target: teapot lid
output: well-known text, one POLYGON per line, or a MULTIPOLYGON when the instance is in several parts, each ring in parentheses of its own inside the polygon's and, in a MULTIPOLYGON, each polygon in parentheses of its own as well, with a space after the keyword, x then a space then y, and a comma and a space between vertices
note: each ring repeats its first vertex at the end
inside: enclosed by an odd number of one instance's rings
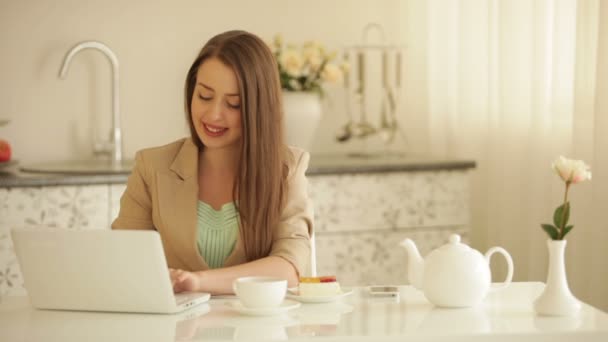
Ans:
POLYGON ((471 251, 471 248, 467 245, 463 243, 461 243, 461 238, 459 234, 451 234, 449 238, 449 242, 438 248, 437 252, 467 252, 471 251))
POLYGON ((429 269, 437 267, 448 267, 452 269, 465 270, 471 268, 476 263, 483 259, 483 255, 476 250, 465 244, 460 242, 461 238, 458 234, 452 234, 449 238, 449 242, 434 250, 427 256, 425 269, 429 269))
POLYGON ((449 243, 460 243, 461 239, 460 235, 458 234, 451 234, 449 238, 449 243))

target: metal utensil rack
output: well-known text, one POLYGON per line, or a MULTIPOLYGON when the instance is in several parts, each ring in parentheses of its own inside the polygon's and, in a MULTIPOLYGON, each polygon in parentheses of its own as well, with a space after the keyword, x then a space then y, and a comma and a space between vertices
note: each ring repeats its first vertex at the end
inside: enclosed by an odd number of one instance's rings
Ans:
POLYGON ((346 142, 353 138, 366 139, 378 134, 386 146, 392 144, 398 133, 406 143, 405 135, 400 126, 397 115, 401 107, 401 97, 403 69, 403 58, 405 54, 405 46, 386 43, 386 35, 382 25, 375 23, 370 23, 363 28, 361 43, 345 47, 343 57, 352 67, 351 72, 345 75, 344 81, 347 121, 336 134, 336 141, 341 142, 346 142), (380 43, 369 43, 369 36, 372 31, 377 31, 380 36, 380 43), (378 111, 378 118, 371 120, 369 115, 371 111, 378 111), (379 67, 369 55, 373 55, 380 60, 379 67), (379 75, 380 79, 372 79, 371 75, 379 75), (369 103, 370 99, 375 99, 377 103, 369 103))

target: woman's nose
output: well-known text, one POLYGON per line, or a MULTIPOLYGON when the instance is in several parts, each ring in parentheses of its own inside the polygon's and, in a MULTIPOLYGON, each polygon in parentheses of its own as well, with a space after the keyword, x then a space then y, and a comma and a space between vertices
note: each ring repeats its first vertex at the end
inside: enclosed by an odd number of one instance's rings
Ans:
POLYGON ((220 119, 222 116, 222 110, 221 102, 219 101, 214 101, 210 107, 209 110, 210 117, 215 120, 218 119, 220 119))

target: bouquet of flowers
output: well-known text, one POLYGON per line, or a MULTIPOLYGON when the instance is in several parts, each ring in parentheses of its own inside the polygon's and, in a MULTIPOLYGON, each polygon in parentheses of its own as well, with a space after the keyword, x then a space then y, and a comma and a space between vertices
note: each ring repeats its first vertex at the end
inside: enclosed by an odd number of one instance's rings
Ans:
POLYGON ((588 166, 581 160, 573 160, 560 156, 551 166, 565 183, 564 203, 555 210, 553 217, 553 224, 541 224, 541 226, 551 239, 556 240, 563 240, 568 233, 572 230, 573 225, 567 225, 568 223, 570 212, 570 204, 568 200, 568 192, 571 185, 579 183, 583 181, 591 179, 591 173, 588 166))
POLYGON ((284 44, 283 40, 281 35, 276 35, 273 42, 270 47, 276 58, 279 70, 281 85, 284 90, 291 91, 309 91, 323 93, 322 82, 337 83, 342 80, 344 73, 348 72, 348 66, 345 62, 338 66, 335 62, 336 56, 336 52, 327 52, 324 46, 318 42, 314 41, 305 42, 302 46, 297 46, 284 44))

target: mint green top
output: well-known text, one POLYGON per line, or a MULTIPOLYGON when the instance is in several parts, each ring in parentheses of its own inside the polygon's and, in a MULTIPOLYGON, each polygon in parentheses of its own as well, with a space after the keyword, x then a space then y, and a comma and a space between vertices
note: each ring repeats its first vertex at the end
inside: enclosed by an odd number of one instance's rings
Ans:
POLYGON ((197 244, 199 252, 210 268, 219 268, 223 266, 226 259, 232 251, 236 243, 238 232, 238 217, 236 208, 233 202, 224 204, 219 210, 216 210, 208 204, 199 200, 197 210, 198 224, 197 222, 198 239, 197 244))

